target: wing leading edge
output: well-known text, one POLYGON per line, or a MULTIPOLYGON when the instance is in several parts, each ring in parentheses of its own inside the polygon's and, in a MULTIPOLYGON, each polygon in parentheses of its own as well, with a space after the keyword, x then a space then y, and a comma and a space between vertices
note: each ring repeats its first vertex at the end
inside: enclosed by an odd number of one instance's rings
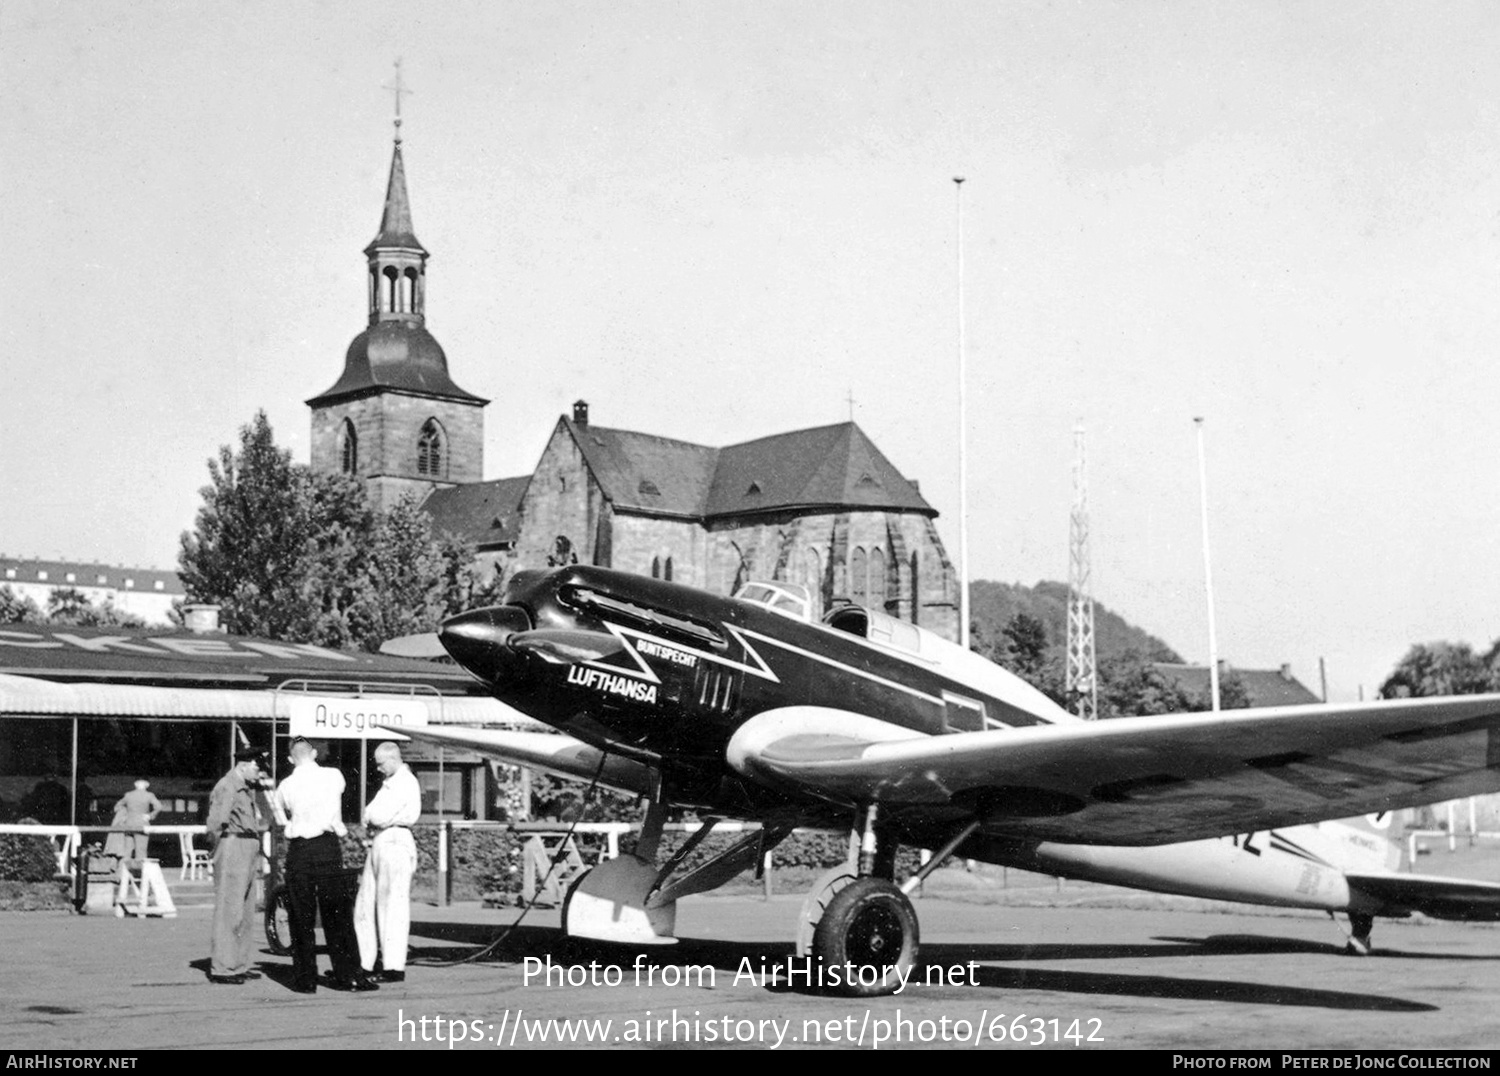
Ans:
POLYGON ((438 727, 402 728, 401 733, 415 740, 470 749, 513 764, 525 766, 560 776, 584 780, 598 779, 605 786, 632 794, 647 795, 653 788, 651 771, 641 763, 614 754, 608 755, 596 748, 572 737, 553 732, 524 732, 486 728, 438 727))
POLYGON ((825 708, 796 707, 760 714, 741 727, 730 746, 730 761, 737 769, 826 798, 853 802, 874 799, 891 808, 963 807, 983 817, 988 832, 1060 842, 1129 845, 1163 844, 1339 818, 1500 790, 1500 694, 1148 717, 892 740, 871 735, 869 717, 825 708))

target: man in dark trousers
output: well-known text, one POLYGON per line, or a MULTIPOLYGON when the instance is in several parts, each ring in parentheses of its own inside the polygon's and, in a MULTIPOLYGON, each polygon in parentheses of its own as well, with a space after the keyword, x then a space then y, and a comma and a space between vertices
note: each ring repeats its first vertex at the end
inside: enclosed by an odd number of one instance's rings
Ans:
POLYGON ((345 780, 340 770, 317 765, 318 747, 300 736, 292 741, 289 757, 295 769, 277 788, 273 802, 284 821, 287 846, 285 868, 294 974, 293 990, 300 993, 315 993, 317 986, 315 926, 317 913, 321 915, 332 966, 331 985, 337 989, 368 992, 379 988, 361 969, 353 921, 353 893, 342 869, 340 839, 348 831, 341 817, 345 780))
POLYGON ((255 929, 255 885, 262 852, 262 836, 267 828, 270 814, 264 791, 269 768, 263 753, 257 749, 247 748, 235 753, 235 765, 216 785, 211 794, 207 822, 207 838, 212 849, 215 902, 209 982, 236 986, 251 978, 261 977, 249 968, 249 956, 255 929))

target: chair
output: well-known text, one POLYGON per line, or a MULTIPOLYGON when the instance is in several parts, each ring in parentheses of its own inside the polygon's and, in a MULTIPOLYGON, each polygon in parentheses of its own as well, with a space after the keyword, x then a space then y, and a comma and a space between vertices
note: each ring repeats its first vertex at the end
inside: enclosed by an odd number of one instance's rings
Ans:
POLYGON ((213 865, 211 853, 195 847, 193 833, 183 831, 179 836, 182 864, 179 878, 197 880, 206 872, 208 879, 213 877, 213 865))

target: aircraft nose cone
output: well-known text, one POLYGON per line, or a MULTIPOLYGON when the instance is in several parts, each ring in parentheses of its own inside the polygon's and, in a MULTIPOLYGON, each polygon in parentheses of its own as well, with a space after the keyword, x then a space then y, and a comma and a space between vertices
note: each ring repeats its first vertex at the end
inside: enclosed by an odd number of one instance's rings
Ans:
POLYGON ((499 663, 506 649, 506 642, 513 634, 531 629, 531 619, 524 609, 514 606, 497 606, 465 612, 445 621, 438 632, 439 641, 457 663, 485 679, 495 679, 499 663))

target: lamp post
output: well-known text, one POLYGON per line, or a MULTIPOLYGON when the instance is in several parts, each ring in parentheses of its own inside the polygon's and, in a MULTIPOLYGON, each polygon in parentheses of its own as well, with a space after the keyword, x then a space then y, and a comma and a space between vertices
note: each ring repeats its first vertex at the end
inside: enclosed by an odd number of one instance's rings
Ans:
POLYGON ((955 176, 957 231, 957 319, 959 411, 958 436, 959 458, 959 531, 958 588, 959 642, 966 651, 970 648, 970 637, 968 550, 967 450, 966 362, 965 347, 963 273, 963 211, 962 186, 966 177, 955 176))
POLYGON ((1200 506, 1208 630, 1210 687, 1212 710, 1217 713, 1220 709, 1220 687, 1210 555, 1205 453, 1204 448, 1204 420, 1201 416, 1194 418, 1197 435, 1197 445, 1200 487, 1200 506))

